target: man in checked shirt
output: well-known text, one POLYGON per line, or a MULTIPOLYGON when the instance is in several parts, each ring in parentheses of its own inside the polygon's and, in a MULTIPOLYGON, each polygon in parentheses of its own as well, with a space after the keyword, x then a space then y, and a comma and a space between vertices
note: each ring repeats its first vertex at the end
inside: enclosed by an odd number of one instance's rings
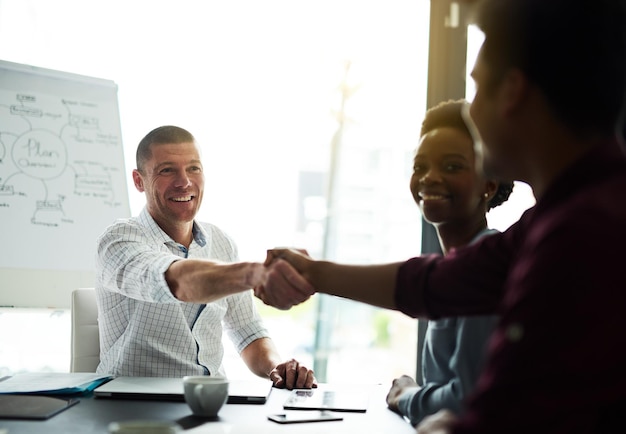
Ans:
POLYGON ((201 205, 204 188, 203 168, 193 135, 178 126, 162 126, 151 131, 138 145, 133 181, 138 191, 146 193, 146 205, 139 216, 115 221, 97 240, 96 284, 99 318, 101 357, 97 372, 120 376, 180 377, 186 375, 224 375, 222 334, 225 329, 250 371, 259 376, 271 379, 276 387, 309 388, 317 386, 313 371, 293 360, 282 361, 253 303, 251 288, 263 283, 267 269, 260 263, 238 262, 237 249, 232 239, 214 225, 197 221, 195 217, 201 205))

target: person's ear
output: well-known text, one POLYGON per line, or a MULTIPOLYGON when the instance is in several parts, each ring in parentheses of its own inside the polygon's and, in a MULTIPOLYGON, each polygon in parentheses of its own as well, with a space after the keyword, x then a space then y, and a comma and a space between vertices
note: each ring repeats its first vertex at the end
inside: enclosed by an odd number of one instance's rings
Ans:
POLYGON ((133 181, 136 188, 139 192, 144 192, 145 188, 144 190, 143 178, 142 176, 137 169, 134 169, 132 173, 133 181))
POLYGON ((525 73, 516 68, 512 68, 507 71, 502 81, 500 88, 500 92, 499 96, 500 100, 500 105, 503 115, 506 116, 513 114, 521 107, 529 95, 530 87, 530 83, 525 73))
POLYGON ((490 201, 494 196, 495 195, 499 185, 496 181, 491 180, 487 180, 485 183, 485 188, 483 194, 486 203, 490 201))

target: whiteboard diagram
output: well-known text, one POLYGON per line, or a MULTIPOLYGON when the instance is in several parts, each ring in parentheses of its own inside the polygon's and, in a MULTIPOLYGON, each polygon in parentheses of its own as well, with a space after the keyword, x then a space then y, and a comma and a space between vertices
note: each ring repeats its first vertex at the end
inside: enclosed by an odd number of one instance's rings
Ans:
POLYGON ((71 269, 93 270, 95 242, 98 235, 117 218, 126 217, 130 214, 117 99, 117 86, 110 81, 13 64, 0 63, 0 218, 2 239, 8 241, 0 257, 0 267, 71 269))

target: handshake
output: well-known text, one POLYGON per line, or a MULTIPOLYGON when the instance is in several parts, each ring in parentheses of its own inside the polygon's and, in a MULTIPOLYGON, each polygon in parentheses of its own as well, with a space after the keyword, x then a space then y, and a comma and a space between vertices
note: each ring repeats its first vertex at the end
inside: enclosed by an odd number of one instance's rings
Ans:
POLYGON ((282 310, 286 310, 309 299, 316 292, 325 293, 389 309, 397 309, 394 296, 397 272, 402 263, 393 263, 377 265, 349 265, 312 259, 304 250, 281 248, 268 250, 264 265, 256 264, 259 272, 255 276, 252 285, 255 295, 266 304, 282 310))
POLYGON ((264 264, 264 269, 259 282, 254 288, 254 294, 266 304, 282 310, 286 310, 309 299, 317 291, 311 282, 310 268, 316 262, 310 258, 305 250, 282 248, 267 250, 267 256, 264 264))

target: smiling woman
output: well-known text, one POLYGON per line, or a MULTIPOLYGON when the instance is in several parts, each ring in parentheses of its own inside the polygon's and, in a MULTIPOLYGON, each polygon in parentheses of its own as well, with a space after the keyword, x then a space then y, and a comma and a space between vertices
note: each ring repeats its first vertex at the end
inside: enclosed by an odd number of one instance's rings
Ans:
MULTIPOLYGON (((488 228, 486 214, 489 209, 499 206, 509 198, 514 184, 487 178, 476 161, 475 149, 470 130, 464 121, 462 113, 467 104, 462 100, 451 100, 437 105, 428 111, 422 124, 421 139, 416 152, 410 186, 415 202, 419 206, 425 220, 434 226, 443 253, 448 254, 453 248, 461 248, 497 231, 488 228)), ((412 424, 416 425, 426 416, 444 408, 459 414, 463 400, 471 394, 482 368, 487 343, 497 321, 495 316, 464 317, 442 318, 428 322, 422 359, 423 367, 423 379, 419 384, 410 377, 402 377, 395 382, 388 399, 391 408, 410 418, 412 424)))
MULTIPOLYGON (((266 0, 201 1, 197 0, 95 0, 88 2, 77 0, 3 0, 0 4, 0 59, 112 80, 117 83, 127 175, 135 168, 135 147, 145 132, 161 125, 179 125, 194 133, 203 159, 206 193, 198 217, 224 228, 237 241, 241 260, 263 261, 266 249, 282 244, 306 248, 313 256, 353 262, 375 262, 400 259, 420 253, 420 218, 407 190, 412 154, 418 139, 418 122, 425 110, 429 19, 429 2, 422 0, 392 0, 384 2, 364 2, 360 0, 266 0)), ((268 327, 282 354, 292 354, 311 366, 315 362, 319 380, 337 381, 358 377, 387 382, 397 374, 415 371, 415 322, 399 315, 339 300, 320 301, 316 298, 293 311, 281 312, 261 306, 268 327)), ((142 195, 129 183, 131 214, 137 215, 145 203, 142 195)), ((237 356, 228 369, 233 376, 246 374, 237 356)), ((8 371, 21 369, 14 364, 8 371)))

